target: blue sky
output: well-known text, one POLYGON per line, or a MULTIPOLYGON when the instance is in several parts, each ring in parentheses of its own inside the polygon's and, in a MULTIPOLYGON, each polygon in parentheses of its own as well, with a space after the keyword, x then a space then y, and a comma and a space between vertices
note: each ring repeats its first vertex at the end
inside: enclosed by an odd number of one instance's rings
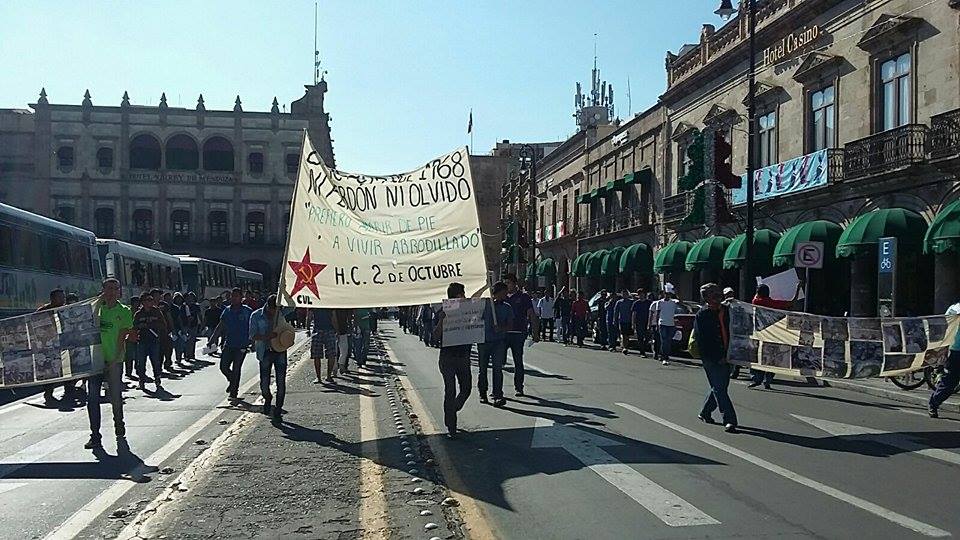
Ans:
MULTIPOLYGON (((702 23, 723 24, 713 13, 718 0, 494 1, 320 1, 319 48, 329 87, 326 106, 332 117, 332 134, 339 167, 356 172, 387 173, 406 170, 468 141, 466 126, 469 109, 474 109, 474 153, 487 153, 498 140, 562 140, 574 132, 573 109, 575 81, 589 85, 595 32, 598 36, 599 65, 604 78, 613 83, 618 116, 628 117, 626 87, 629 76, 634 114, 652 105, 665 86, 664 53, 697 40, 702 23)), ((268 110, 275 94, 282 105, 300 97, 311 76, 314 24, 312 0, 202 0, 127 1, 9 0, 0 2, 0 42, 5 72, 0 78, 0 107, 25 107, 44 85, 52 103, 79 103, 88 87, 95 104, 118 104, 125 89, 134 104, 156 104, 164 91, 171 106, 194 107, 201 92, 207 108, 231 109, 238 93, 246 110, 268 110)))

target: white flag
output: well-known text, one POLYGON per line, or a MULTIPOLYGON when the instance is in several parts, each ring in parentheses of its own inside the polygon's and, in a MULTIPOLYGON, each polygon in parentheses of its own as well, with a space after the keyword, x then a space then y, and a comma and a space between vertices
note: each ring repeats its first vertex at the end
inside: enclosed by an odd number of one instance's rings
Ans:
POLYGON ((280 283, 280 294, 286 306, 343 308, 412 305, 438 302, 446 297, 446 288, 452 281, 464 284, 468 296, 479 296, 487 290, 487 272, 468 151, 462 148, 440 157, 409 173, 381 176, 347 173, 328 168, 305 135, 292 205, 290 230, 280 283))

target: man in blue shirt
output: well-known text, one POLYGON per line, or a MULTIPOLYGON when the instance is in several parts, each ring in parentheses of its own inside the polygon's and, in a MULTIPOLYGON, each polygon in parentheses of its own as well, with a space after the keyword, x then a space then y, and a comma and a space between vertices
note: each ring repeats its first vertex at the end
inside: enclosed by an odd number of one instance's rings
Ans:
POLYGON ((268 415, 272 413, 275 420, 280 421, 282 417, 285 394, 285 382, 288 363, 286 351, 276 351, 271 346, 271 340, 276 337, 275 326, 279 317, 277 303, 277 298, 275 294, 269 296, 264 305, 252 313, 249 320, 249 334, 253 342, 259 365, 259 373, 261 394, 264 400, 263 409, 263 414, 268 415), (270 388, 272 371, 275 371, 277 380, 276 407, 271 410, 272 398, 270 388))
POLYGON ((512 323, 506 337, 506 344, 510 351, 514 362, 514 384, 517 397, 524 396, 523 388, 525 375, 523 360, 524 346, 529 326, 530 336, 534 342, 538 342, 539 330, 539 319, 535 314, 532 300, 530 296, 519 288, 518 281, 515 274, 507 274, 504 280, 507 286, 507 302, 511 307, 514 314, 512 323))
POLYGON ((243 296, 240 288, 234 288, 231 293, 229 306, 223 310, 220 321, 208 343, 223 335, 224 343, 220 361, 220 370, 228 381, 228 386, 226 391, 231 399, 237 399, 242 365, 250 343, 249 325, 252 309, 242 304, 243 296))
POLYGON ((506 330, 512 327, 513 319, 513 311, 510 305, 504 301, 507 293, 507 285, 502 282, 496 282, 492 288, 493 301, 487 304, 483 316, 485 331, 485 342, 478 345, 478 362, 479 366, 478 387, 481 402, 487 403, 488 380, 487 375, 488 366, 492 363, 493 371, 493 402, 494 406, 502 407, 506 403, 503 394, 503 368, 506 357, 506 330))

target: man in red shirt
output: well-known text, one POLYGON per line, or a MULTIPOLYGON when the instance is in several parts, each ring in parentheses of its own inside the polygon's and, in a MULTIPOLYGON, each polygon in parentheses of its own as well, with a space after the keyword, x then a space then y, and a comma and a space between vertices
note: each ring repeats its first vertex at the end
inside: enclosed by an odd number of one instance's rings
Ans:
MULTIPOLYGON (((788 301, 774 299, 770 297, 770 291, 768 285, 764 284, 758 285, 755 296, 752 300, 752 304, 764 307, 781 310, 792 310, 794 303, 798 300, 800 292, 803 288, 803 282, 799 281, 793 299, 788 301)), ((755 388, 763 384, 765 389, 770 389, 770 384, 774 378, 774 373, 751 369, 751 382, 747 388, 755 388)))
POLYGON ((576 299, 571 306, 571 314, 573 330, 576 336, 578 346, 583 346, 586 329, 587 318, 589 314, 589 305, 582 290, 577 293, 576 299))

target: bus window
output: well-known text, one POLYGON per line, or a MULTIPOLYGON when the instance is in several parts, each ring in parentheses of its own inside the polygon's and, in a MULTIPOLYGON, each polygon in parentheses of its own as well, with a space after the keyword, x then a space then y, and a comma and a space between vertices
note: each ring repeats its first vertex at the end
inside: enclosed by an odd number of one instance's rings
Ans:
POLYGON ((175 284, 173 278, 173 272, 172 268, 168 266, 164 266, 165 282, 167 288, 175 291, 179 289, 175 284))
POLYGON ((10 266, 14 265, 13 246, 13 229, 7 225, 0 225, 0 264, 10 266))
POLYGON ((173 274, 174 282, 176 285, 175 289, 179 290, 183 288, 182 281, 181 270, 175 267, 173 270, 173 274))
POLYGON ((77 242, 70 242, 69 247, 70 267, 73 274, 81 275, 87 277, 93 277, 89 247, 77 242))
POLYGON ((44 256, 44 251, 41 236, 37 233, 31 231, 14 229, 14 244, 16 247, 16 266, 24 268, 43 268, 44 256))
POLYGON ((54 238, 48 238, 45 244, 46 245, 44 267, 57 273, 68 273, 70 270, 69 257, 69 252, 66 240, 54 238))

